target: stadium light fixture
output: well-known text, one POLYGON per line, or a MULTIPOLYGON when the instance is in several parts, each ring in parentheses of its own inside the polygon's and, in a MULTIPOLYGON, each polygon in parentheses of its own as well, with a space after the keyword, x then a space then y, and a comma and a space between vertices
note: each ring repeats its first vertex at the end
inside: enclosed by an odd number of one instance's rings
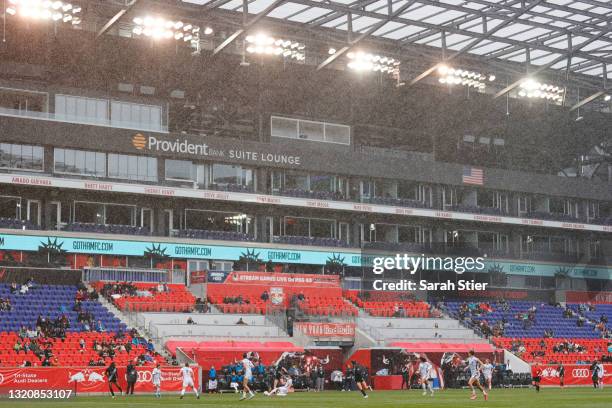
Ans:
POLYGON ((305 61, 305 45, 298 42, 285 39, 276 38, 263 33, 260 33, 255 35, 250 35, 246 37, 247 46, 246 51, 251 54, 270 55, 280 56, 284 58, 288 58, 300 61, 305 61))
MULTIPOLYGON (((135 25, 132 31, 137 36, 143 35, 157 40, 168 39, 174 39, 178 41, 183 41, 191 44, 196 48, 200 40, 200 35, 201 27, 196 25, 178 20, 177 21, 169 20, 159 17, 145 16, 147 17, 136 17, 132 20, 135 25)), ((203 31, 205 35, 210 35, 215 31, 210 27, 205 27, 203 31)))
POLYGON ((5 11, 7 15, 14 16, 18 16, 35 20, 42 20, 68 23, 78 26, 81 22, 79 15, 82 9, 80 6, 68 2, 47 0, 8 0, 8 5, 5 11))
POLYGON ((604 101, 609 102, 612 98, 612 96, 610 95, 605 95, 604 97, 604 101))
POLYGON ((451 85, 459 85, 482 90, 486 87, 486 81, 493 82, 497 77, 493 74, 489 74, 488 76, 479 72, 470 70, 450 67, 446 65, 441 65, 438 67, 439 83, 453 86, 451 85))
POLYGON ((355 52, 348 52, 346 57, 350 60, 347 64, 348 68, 359 72, 368 71, 392 74, 397 74, 399 71, 400 61, 393 58, 369 53, 361 51, 355 52))
POLYGON ((562 87, 552 85, 540 82, 532 78, 525 78, 520 84, 520 89, 518 93, 518 97, 535 98, 544 99, 556 102, 561 102, 563 98, 564 90, 562 87))

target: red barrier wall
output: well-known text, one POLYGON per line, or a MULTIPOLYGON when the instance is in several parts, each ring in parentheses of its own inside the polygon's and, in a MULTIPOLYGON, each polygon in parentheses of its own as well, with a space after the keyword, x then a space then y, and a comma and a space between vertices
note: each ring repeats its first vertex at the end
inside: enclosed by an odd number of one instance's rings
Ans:
MULTIPOLYGON (((77 393, 109 393, 107 378, 103 374, 106 367, 21 367, 19 368, 0 368, 0 394, 6 394, 10 391, 25 390, 75 390, 75 381, 77 393)), ((176 392, 182 389, 182 379, 179 366, 169 366, 161 367, 162 373, 161 389, 165 392, 176 392)), ((138 377, 135 387, 135 392, 155 392, 154 388, 151 382, 152 365, 147 367, 137 367, 138 377)), ((118 383, 125 391, 127 384, 125 378, 126 367, 118 367, 118 383)), ((196 388, 201 383, 198 372, 198 367, 194 366, 196 388)))
MULTIPOLYGON (((564 383, 567 387, 569 385, 592 386, 592 373, 589 369, 590 365, 564 365, 565 369, 565 379, 564 383)), ((558 365, 551 365, 544 368, 543 369, 541 385, 560 386, 558 369, 558 365)), ((612 384, 612 364, 604 364, 604 384, 612 384)))
POLYGON ((611 304, 612 302, 612 292, 596 292, 566 291, 566 303, 586 303, 611 304))

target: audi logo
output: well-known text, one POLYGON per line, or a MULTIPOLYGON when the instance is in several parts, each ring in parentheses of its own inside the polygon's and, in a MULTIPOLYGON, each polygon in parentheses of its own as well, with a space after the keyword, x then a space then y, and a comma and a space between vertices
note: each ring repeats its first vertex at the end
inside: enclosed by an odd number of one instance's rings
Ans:
POLYGON ((573 369, 572 374, 573 377, 578 378, 588 378, 589 376, 589 369, 587 368, 576 368, 578 369, 573 369))
POLYGON ((4 381, 4 377, 0 372, 0 383, 1 385, 4 381))
POLYGON ((151 382, 152 378, 152 372, 150 371, 138 371, 138 375, 137 382, 151 382))

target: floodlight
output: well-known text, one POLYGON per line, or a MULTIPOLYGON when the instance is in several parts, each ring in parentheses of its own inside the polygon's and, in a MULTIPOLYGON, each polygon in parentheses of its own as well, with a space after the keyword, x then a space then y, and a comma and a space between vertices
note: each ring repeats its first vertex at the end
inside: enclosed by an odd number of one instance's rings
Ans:
POLYGON ((9 4, 5 11, 7 15, 14 16, 18 16, 35 20, 50 20, 56 22, 61 22, 70 23, 73 25, 80 25, 81 19, 75 16, 81 12, 81 7, 68 2, 59 1, 25 0, 8 0, 9 4))
POLYGON ((558 86, 542 83, 533 78, 525 78, 520 84, 520 88, 518 92, 518 97, 536 98, 554 101, 555 102, 560 102, 563 98, 564 89, 558 86))
POLYGON ((348 68, 357 71, 368 71, 395 74, 399 72, 400 61, 393 58, 369 53, 362 51, 358 51, 356 52, 351 52, 347 53, 347 57, 350 61, 346 64, 348 68))
POLYGON ((300 61, 305 61, 305 45, 298 42, 285 39, 277 38, 268 35, 264 33, 258 33, 254 35, 249 35, 244 39, 248 44, 246 48, 247 53, 279 56, 300 61))
MULTIPOLYGON (((131 31, 138 36, 143 35, 157 40, 166 39, 173 39, 179 41, 188 42, 193 47, 197 47, 199 43, 200 39, 199 35, 200 31, 200 27, 192 24, 179 21, 168 20, 164 18, 160 17, 144 16, 146 17, 137 16, 132 20, 135 26, 131 31)), ((213 33, 213 29, 207 26, 203 32, 208 35, 213 33)))
MULTIPOLYGON (((488 77, 479 72, 460 68, 454 68, 444 64, 438 67, 439 82, 442 84, 453 85, 460 85, 477 89, 482 90, 486 87, 485 81, 488 77)), ((490 81, 495 81, 495 74, 489 74, 488 79, 490 81)))

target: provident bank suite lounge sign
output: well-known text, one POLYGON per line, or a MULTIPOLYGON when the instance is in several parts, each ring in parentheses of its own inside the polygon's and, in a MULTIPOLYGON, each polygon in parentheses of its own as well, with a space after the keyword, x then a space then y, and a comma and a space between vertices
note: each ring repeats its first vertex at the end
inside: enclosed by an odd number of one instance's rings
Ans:
POLYGON ((132 136, 131 141, 133 147, 138 150, 153 153, 170 153, 186 155, 197 157, 216 158, 223 160, 232 160, 256 164, 279 164, 298 167, 302 164, 302 160, 301 156, 260 150, 251 150, 228 148, 221 148, 212 146, 207 143, 193 142, 185 137, 181 138, 166 138, 150 135, 146 136, 140 133, 138 133, 132 136))

